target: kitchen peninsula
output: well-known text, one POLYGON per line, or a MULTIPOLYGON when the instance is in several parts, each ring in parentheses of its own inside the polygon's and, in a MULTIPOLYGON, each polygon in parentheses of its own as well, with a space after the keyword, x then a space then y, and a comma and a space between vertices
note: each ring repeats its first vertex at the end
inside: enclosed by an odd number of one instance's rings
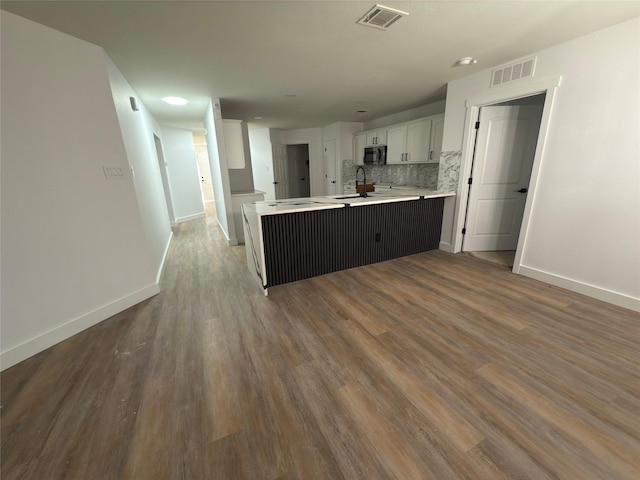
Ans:
POLYGON ((263 201, 243 205, 244 234, 248 268, 266 296, 269 287, 342 270, 436 249, 439 247, 444 198, 456 193, 410 188, 388 188, 371 193, 365 198, 355 194, 263 201))

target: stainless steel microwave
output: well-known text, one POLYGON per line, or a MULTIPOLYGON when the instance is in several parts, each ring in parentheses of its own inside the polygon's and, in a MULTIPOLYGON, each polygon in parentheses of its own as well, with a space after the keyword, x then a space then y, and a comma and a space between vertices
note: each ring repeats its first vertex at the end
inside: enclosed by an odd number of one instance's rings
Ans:
POLYGON ((387 146, 377 146, 373 147, 366 147, 364 150, 364 165, 383 165, 387 163, 387 146))

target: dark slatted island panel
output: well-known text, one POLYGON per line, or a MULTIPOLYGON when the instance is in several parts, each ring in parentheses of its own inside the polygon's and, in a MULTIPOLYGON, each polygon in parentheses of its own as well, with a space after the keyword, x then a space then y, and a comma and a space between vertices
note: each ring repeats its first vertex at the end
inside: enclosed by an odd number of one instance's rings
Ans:
POLYGON ((444 202, 444 197, 366 205, 334 209, 310 211, 263 216, 262 221, 267 287, 278 285, 328 273, 437 249, 439 245, 444 202))

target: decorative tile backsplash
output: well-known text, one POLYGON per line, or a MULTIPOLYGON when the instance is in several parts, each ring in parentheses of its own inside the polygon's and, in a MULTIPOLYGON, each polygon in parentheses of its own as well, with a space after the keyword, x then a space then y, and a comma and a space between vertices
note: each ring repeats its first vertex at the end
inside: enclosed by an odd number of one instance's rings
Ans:
MULTIPOLYGON (((372 166, 368 165, 364 166, 368 183, 374 182, 380 184, 417 186, 416 187, 449 192, 457 190, 461 160, 461 151, 442 151, 439 164, 416 164, 372 166)), ((349 158, 342 161, 342 183, 354 183, 356 178, 356 167, 349 158)))
POLYGON ((456 151, 444 151, 441 153, 437 183, 437 189, 440 191, 457 191, 459 179, 459 175, 461 163, 461 150, 456 151))
MULTIPOLYGON (((415 186, 435 190, 438 183, 438 172, 439 168, 438 164, 411 164, 409 165, 389 165, 377 166, 365 165, 364 167, 368 183, 374 182, 379 184, 404 185, 415 186)), ((356 167, 350 159, 342 161, 342 183, 353 183, 355 180, 356 167)))

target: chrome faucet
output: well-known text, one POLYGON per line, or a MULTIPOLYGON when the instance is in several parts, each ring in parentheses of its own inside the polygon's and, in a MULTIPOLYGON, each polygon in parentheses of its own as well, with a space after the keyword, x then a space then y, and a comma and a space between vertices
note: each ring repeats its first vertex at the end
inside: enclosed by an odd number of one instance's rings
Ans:
POLYGON ((357 181, 359 171, 362 170, 363 174, 363 190, 360 194, 361 197, 367 197, 366 185, 366 174, 365 170, 362 166, 358 166, 356 170, 356 178, 355 182, 356 190, 357 193, 358 185, 358 179, 357 181))

